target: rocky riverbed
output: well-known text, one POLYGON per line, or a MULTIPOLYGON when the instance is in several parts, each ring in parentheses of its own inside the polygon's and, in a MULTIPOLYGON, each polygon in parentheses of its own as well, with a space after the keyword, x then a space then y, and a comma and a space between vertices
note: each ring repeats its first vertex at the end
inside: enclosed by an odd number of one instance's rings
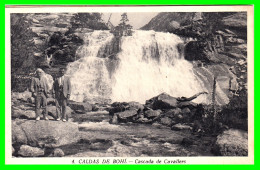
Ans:
POLYGON ((199 123, 195 121, 201 106, 189 101, 181 102, 174 98, 164 93, 153 98, 147 101, 145 105, 135 102, 106 104, 94 104, 70 102, 68 113, 68 122, 55 121, 55 108, 53 100, 49 98, 48 105, 48 113, 49 121, 41 120, 35 121, 34 104, 29 91, 21 93, 12 93, 12 145, 13 157, 113 157, 139 157, 156 156, 158 157, 165 156, 245 156, 248 154, 247 141, 247 132, 235 129, 224 129, 222 133, 210 135, 203 133, 199 123))

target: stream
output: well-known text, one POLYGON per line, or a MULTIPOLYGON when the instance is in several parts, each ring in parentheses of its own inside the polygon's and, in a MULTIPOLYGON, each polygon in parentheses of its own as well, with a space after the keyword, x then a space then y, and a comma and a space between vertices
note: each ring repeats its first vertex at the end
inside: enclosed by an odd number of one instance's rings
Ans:
POLYGON ((78 123, 79 129, 83 135, 81 140, 78 143, 71 145, 61 147, 67 157, 149 157, 191 156, 210 156, 214 155, 210 152, 212 145, 212 141, 214 141, 214 137, 204 137, 192 135, 192 133, 188 131, 174 131, 167 127, 157 123, 149 124, 125 123, 114 125, 109 123, 109 117, 108 112, 104 111, 98 112, 89 112, 85 114, 74 114, 73 117, 74 121, 80 120, 78 123), (87 132, 88 136, 85 140, 84 136, 87 132))

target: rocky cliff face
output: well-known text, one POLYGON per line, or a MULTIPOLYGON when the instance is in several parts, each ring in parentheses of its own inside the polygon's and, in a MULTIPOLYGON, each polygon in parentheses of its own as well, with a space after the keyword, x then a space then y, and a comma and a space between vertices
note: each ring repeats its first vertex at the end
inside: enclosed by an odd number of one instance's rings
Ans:
MULTIPOLYGON (((173 33, 182 37, 187 42, 183 48, 185 59, 193 62, 196 67, 198 66, 198 71, 201 66, 210 67, 217 67, 221 65, 228 69, 231 73, 230 75, 234 81, 233 73, 238 82, 239 87, 246 86, 247 78, 247 14, 244 12, 221 12, 217 13, 160 13, 155 17, 146 25, 141 29, 148 30, 153 30, 173 33)), ((217 76, 222 74, 216 69, 214 70, 213 75, 217 76)))
POLYGON ((193 12, 189 13, 181 12, 173 12, 175 13, 169 12, 162 12, 164 13, 160 13, 156 16, 147 24, 140 29, 145 30, 153 30, 158 31, 171 32, 180 27, 183 23, 187 21, 192 20, 195 15, 195 13, 193 12))
POLYGON ((19 91, 24 91, 28 85, 30 78, 34 72, 36 67, 40 67, 44 69, 45 72, 55 77, 60 67, 65 67, 69 62, 77 60, 75 53, 79 46, 83 44, 83 35, 88 32, 92 32, 95 27, 97 25, 105 25, 102 21, 97 21, 94 25, 90 25, 92 29, 86 28, 82 28, 74 23, 73 17, 74 17, 78 14, 70 13, 28 13, 24 14, 11 14, 11 39, 12 77, 12 89, 19 91))
MULTIPOLYGON (((210 83, 209 87, 213 87, 213 82, 209 81, 216 77, 217 85, 222 86, 227 86, 227 91, 223 91, 223 93, 229 94, 229 103, 221 113, 223 121, 227 124, 231 124, 232 121, 237 123, 236 128, 247 130, 247 69, 247 14, 244 12, 220 12, 218 13, 187 13, 186 15, 177 17, 177 14, 161 13, 150 21, 143 29, 155 29, 153 30, 168 32, 176 34, 182 37, 186 43, 182 46, 185 59, 193 63, 196 75, 200 77, 204 83, 210 83), (240 117, 242 121, 236 120, 240 117), (175 22, 175 27, 171 24, 175 22)), ((215 100, 219 100, 217 94, 215 100)))

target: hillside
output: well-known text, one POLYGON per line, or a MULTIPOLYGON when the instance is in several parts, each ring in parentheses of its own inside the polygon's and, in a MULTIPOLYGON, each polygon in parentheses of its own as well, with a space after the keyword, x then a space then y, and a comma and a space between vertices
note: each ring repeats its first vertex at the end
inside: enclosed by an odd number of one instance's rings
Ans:
POLYGON ((195 13, 194 12, 190 13, 178 12, 174 13, 170 12, 162 12, 164 13, 159 13, 158 15, 151 19, 151 21, 140 29, 145 30, 153 30, 157 31, 170 32, 174 30, 175 29, 179 28, 181 24, 188 20, 192 20, 192 19, 195 15, 195 13))
POLYGON ((28 83, 30 76, 34 72, 36 67, 44 68, 47 73, 54 76, 59 68, 60 67, 65 67, 70 62, 75 60, 75 54, 78 47, 83 44, 82 35, 87 32, 93 32, 93 30, 108 29, 104 22, 102 21, 100 13, 30 13, 18 14, 11 14, 11 61, 12 83, 12 88, 22 92, 28 83))

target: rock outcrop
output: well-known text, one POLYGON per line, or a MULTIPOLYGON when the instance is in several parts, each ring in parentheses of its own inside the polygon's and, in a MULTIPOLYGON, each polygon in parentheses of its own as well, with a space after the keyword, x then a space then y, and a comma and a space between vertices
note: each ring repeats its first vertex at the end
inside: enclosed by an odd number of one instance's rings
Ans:
POLYGON ((162 12, 164 13, 160 13, 156 16, 147 24, 140 29, 145 30, 149 30, 162 31, 169 32, 173 31, 178 28, 179 28, 182 23, 193 18, 195 14, 194 12, 187 13, 181 12, 173 12, 175 13, 167 12, 162 12))
POLYGON ((151 107, 153 109, 172 109, 177 107, 177 103, 178 103, 177 99, 165 93, 163 93, 159 95, 146 101, 146 106, 151 107))
POLYGON ((79 113, 84 114, 84 113, 92 111, 92 105, 87 102, 78 102, 70 101, 69 103, 69 107, 77 113, 79 113))
MULTIPOLYGON (((247 89, 247 12, 219 12, 209 13, 205 12, 191 13, 183 13, 183 14, 172 12, 174 13, 160 13, 156 16, 146 25, 141 29, 168 32, 176 34, 182 37, 185 43, 183 51, 184 57, 187 60, 193 62, 194 68, 194 73, 205 82, 206 88, 211 92, 214 77, 220 77, 219 82, 220 89, 225 93, 217 92, 217 96, 222 96, 222 99, 216 99, 216 103, 220 105, 227 104, 229 101, 229 92, 236 93, 243 88, 247 89), (175 22, 174 26, 170 26, 175 22)), ((209 94, 209 100, 212 98, 209 94)))
POLYGON ((60 146, 69 144, 74 143, 78 141, 79 137, 78 125, 73 123, 68 122, 64 123, 65 122, 51 121, 44 121, 26 120, 22 120, 20 121, 12 121, 12 141, 13 145, 17 145, 22 144, 29 145, 34 147, 47 148, 55 148, 60 146))
POLYGON ((236 129, 230 129, 225 131, 217 137, 217 139, 214 150, 215 153, 222 156, 247 156, 248 154, 248 133, 245 131, 240 130, 236 129))
POLYGON ((25 157, 36 157, 43 156, 44 154, 44 150, 40 148, 28 146, 29 145, 22 145, 19 150, 18 153, 18 155, 25 157))
POLYGON ((58 148, 55 148, 53 152, 53 155, 51 156, 56 157, 63 157, 65 155, 62 149, 58 148))
MULTIPOLYGON (((138 103, 134 103, 135 108, 133 106, 133 102, 128 103, 124 102, 120 103, 121 102, 116 102, 111 105, 112 106, 109 111, 110 117, 110 123, 112 124, 132 122, 137 123, 143 123, 147 124, 158 123, 165 126, 172 127, 173 130, 186 130, 192 128, 184 123, 190 124, 196 119, 201 119, 203 115, 199 113, 203 112, 202 106, 194 103, 191 101, 197 97, 192 97, 188 98, 184 97, 180 98, 176 98, 171 96, 166 93, 163 93, 148 100, 147 100, 145 106, 138 103), (179 125, 174 126, 175 124, 179 125)), ((198 96, 197 94, 193 96, 198 96)))

